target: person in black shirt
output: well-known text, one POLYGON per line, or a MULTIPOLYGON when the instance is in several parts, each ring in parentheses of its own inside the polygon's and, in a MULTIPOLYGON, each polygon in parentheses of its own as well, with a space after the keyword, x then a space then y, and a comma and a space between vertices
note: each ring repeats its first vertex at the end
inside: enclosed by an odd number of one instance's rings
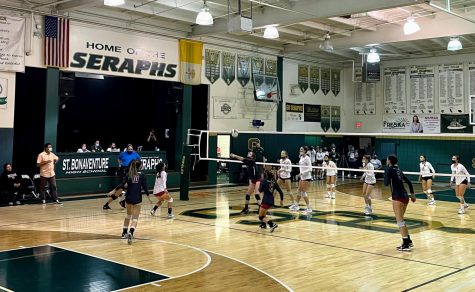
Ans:
POLYGON ((401 251, 410 251, 413 245, 411 240, 404 220, 404 216, 409 200, 408 194, 404 186, 403 182, 407 183, 409 187, 411 196, 411 201, 415 203, 416 199, 412 183, 410 181, 399 168, 397 164, 398 160, 395 155, 389 155, 387 158, 387 167, 384 174, 384 182, 385 186, 390 186, 394 211, 398 227, 402 237, 403 243, 397 249, 401 251))
POLYGON ((274 181, 273 173, 269 171, 265 171, 264 175, 264 179, 261 184, 259 189, 262 194, 263 192, 263 198, 262 203, 259 209, 259 219, 261 223, 259 227, 262 229, 266 229, 266 223, 268 224, 271 232, 272 232, 279 226, 274 223, 270 219, 266 217, 267 210, 274 206, 274 198, 273 191, 274 193, 274 188, 277 184, 274 181))
MULTIPOLYGON (((0 184, 5 188, 8 193, 8 195, 9 205, 13 205, 15 201, 15 198, 19 193, 21 182, 20 176, 15 172, 13 171, 11 163, 6 163, 3 168, 4 170, 2 174, 1 175, 1 179, 0 184)), ((20 205, 20 202, 17 198, 16 203, 18 205, 20 205)))
MULTIPOLYGON (((265 153, 264 152, 264 148, 262 148, 260 142, 256 142, 254 148, 253 146, 252 152, 253 152, 255 157, 255 161, 259 163, 265 163, 266 161, 265 153)), ((262 164, 257 164, 258 171, 262 174, 261 175, 263 174, 264 165, 262 164)))
POLYGON ((242 214, 249 214, 249 208, 250 194, 254 193, 254 194, 259 206, 260 206, 261 202, 259 191, 260 184, 262 179, 262 174, 256 164, 254 151, 249 151, 246 158, 231 153, 230 156, 231 159, 236 159, 242 161, 247 167, 248 176, 249 180, 249 186, 245 198, 245 206, 241 213, 242 214))
POLYGON ((125 196, 127 215, 124 220, 122 236, 123 239, 127 238, 128 244, 132 244, 132 240, 134 235, 135 228, 136 229, 141 208, 142 196, 142 188, 149 200, 151 203, 151 201, 147 187, 145 174, 142 172, 140 172, 141 164, 141 160, 133 160, 129 165, 129 169, 123 181, 122 185, 123 189, 127 183, 127 190, 125 196), (130 227, 129 226, 130 220, 131 222, 130 227))

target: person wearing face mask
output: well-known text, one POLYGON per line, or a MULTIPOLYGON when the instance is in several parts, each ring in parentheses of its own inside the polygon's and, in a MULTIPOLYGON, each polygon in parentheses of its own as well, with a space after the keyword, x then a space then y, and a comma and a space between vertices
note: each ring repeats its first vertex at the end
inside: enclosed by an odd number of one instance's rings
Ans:
POLYGON ((62 204, 59 200, 57 194, 57 188, 55 176, 54 165, 58 162, 59 158, 53 152, 52 144, 47 142, 44 146, 44 151, 39 154, 37 158, 36 166, 40 168, 40 193, 42 200, 43 205, 46 203, 45 192, 45 188, 48 183, 49 185, 50 192, 55 204, 62 204))
POLYGON ((420 171, 421 175, 419 177, 419 181, 421 181, 422 185, 423 192, 427 195, 428 203, 426 204, 431 205, 435 205, 435 202, 433 194, 431 188, 432 187, 433 173, 435 173, 435 171, 430 162, 427 161, 425 155, 421 154, 419 158, 420 160, 420 171))
POLYGON ((384 173, 384 186, 391 186, 391 193, 393 208, 400 233, 403 241, 401 245, 397 247, 397 250, 402 251, 411 251, 413 244, 404 220, 404 216, 409 202, 409 197, 404 185, 404 181, 409 186, 412 202, 416 202, 416 199, 412 183, 399 168, 397 164, 398 160, 395 155, 389 155, 387 158, 387 167, 384 173))
POLYGON ((288 155, 287 151, 283 150, 281 152, 281 157, 279 161, 280 165, 280 167, 277 172, 278 176, 277 185, 278 185, 282 188, 284 188, 291 199, 292 205, 288 208, 292 210, 294 210, 292 209, 299 208, 297 207, 295 199, 291 190, 291 179, 292 163, 288 157, 288 155))
POLYGON ((256 200, 259 206, 261 205, 260 189, 260 185, 262 178, 262 174, 259 167, 257 167, 255 157, 255 153, 249 150, 247 157, 243 157, 236 155, 232 153, 230 154, 230 158, 239 160, 243 162, 243 164, 247 166, 248 177, 249 179, 249 184, 247 192, 245 198, 245 206, 240 213, 243 214, 247 214, 250 212, 249 208, 250 194, 254 194, 256 200))
POLYGON ((87 145, 86 144, 82 144, 81 149, 80 147, 77 151, 77 153, 86 153, 91 152, 87 149, 87 145))
POLYGON ((464 166, 460 162, 460 158, 457 154, 452 157, 452 163, 451 167, 452 175, 450 181, 450 187, 455 182, 455 192, 456 196, 460 201, 460 206, 458 214, 465 214, 465 210, 470 206, 464 201, 464 194, 466 189, 470 183, 470 175, 464 166))
POLYGON ((296 203, 295 201, 295 206, 293 210, 299 210, 299 202, 301 197, 303 197, 307 207, 304 211, 310 213, 313 211, 310 204, 307 192, 310 182, 312 179, 312 166, 310 157, 307 155, 308 149, 305 145, 304 147, 300 147, 299 152, 300 157, 299 162, 299 174, 296 176, 299 177, 298 193, 296 203))
POLYGON ((362 160, 364 172, 361 178, 361 181, 363 181, 363 187, 362 194, 364 198, 365 204, 364 215, 368 215, 372 214, 371 193, 376 183, 376 178, 374 172, 374 167, 372 163, 370 161, 370 155, 364 155, 362 160))
POLYGON ((329 154, 324 156, 324 161, 322 165, 325 171, 326 175, 326 183, 327 193, 324 198, 329 198, 334 199, 336 198, 335 191, 336 182, 337 166, 332 160, 332 158, 329 154))
POLYGON ((94 152, 104 152, 103 148, 100 145, 100 141, 98 140, 96 140, 94 145, 92 146, 91 147, 91 151, 94 152))

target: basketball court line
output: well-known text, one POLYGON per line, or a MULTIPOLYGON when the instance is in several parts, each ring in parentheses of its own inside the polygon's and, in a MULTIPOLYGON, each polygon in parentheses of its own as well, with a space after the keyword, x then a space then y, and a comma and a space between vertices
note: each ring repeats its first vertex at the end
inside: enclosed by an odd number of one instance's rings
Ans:
POLYGON ((428 281, 412 287, 404 290, 402 290, 402 292, 411 291, 419 288, 442 279, 449 277, 455 274, 469 269, 473 267, 475 267, 475 263, 471 265, 457 270, 444 275, 438 277, 428 281))
POLYGON ((3 291, 10 292, 14 292, 14 291, 1 286, 0 285, 0 289, 3 291))

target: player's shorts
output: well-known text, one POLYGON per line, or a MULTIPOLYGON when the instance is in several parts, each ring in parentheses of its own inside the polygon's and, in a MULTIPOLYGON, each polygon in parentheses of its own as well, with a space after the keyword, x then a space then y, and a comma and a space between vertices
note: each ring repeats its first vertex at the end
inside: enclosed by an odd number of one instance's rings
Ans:
POLYGON ((409 197, 394 197, 393 195, 392 200, 394 201, 398 201, 402 203, 407 205, 409 202, 409 197))
POLYGON ((422 177, 422 180, 426 181, 431 180, 432 180, 432 176, 427 176, 429 177, 422 177))
POLYGON ((156 197, 160 197, 168 192, 164 191, 162 191, 153 195, 156 197))
POLYGON ((318 166, 321 166, 323 164, 323 160, 317 160, 316 162, 318 166))
POLYGON ((374 183, 368 183, 364 182, 364 184, 368 185, 373 186, 376 184, 374 183))
POLYGON ((468 183, 467 179, 465 179, 459 184, 462 184, 467 185, 468 183))
POLYGON ((287 180, 291 181, 291 180, 290 176, 289 178, 283 178, 279 177, 279 181, 280 180, 284 182, 287 180))
POLYGON ((273 206, 266 204, 262 203, 260 206, 260 208, 267 210, 271 208, 273 206))
POLYGON ((249 181, 253 184, 257 184, 256 183, 261 181, 263 179, 259 178, 256 178, 258 179, 252 179, 249 181))

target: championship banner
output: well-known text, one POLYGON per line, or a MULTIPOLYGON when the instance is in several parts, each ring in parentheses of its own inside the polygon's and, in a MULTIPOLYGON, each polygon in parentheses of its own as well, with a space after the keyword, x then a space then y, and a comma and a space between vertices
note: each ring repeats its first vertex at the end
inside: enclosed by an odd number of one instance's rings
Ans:
POLYGON ((7 103, 8 85, 8 80, 4 78, 0 78, 0 109, 6 109, 7 107, 7 103))
POLYGON ((320 105, 316 105, 304 104, 304 121, 307 122, 320 122, 321 120, 321 107, 320 105))
POLYGON ((222 52, 221 56, 222 58, 222 65, 221 63, 222 69, 222 78, 226 83, 228 86, 235 81, 235 72, 236 64, 235 66, 236 60, 236 55, 235 53, 227 52, 222 52))
POLYGON ((330 91, 331 85, 331 73, 330 69, 326 68, 322 68, 321 71, 321 87, 322 91, 326 96, 330 91))
POLYGON ((331 106, 331 128, 335 131, 333 132, 338 132, 340 128, 341 124, 341 108, 338 106, 331 106))
POLYGON ((25 25, 25 18, 5 16, 1 15, 0 18, 0 71, 21 72, 25 72, 25 49, 24 45, 25 25))
POLYGON ((473 133, 473 127, 474 126, 470 125, 469 115, 467 114, 456 115, 442 114, 441 117, 441 133, 473 133))
POLYGON ((276 77, 277 75, 277 60, 275 59, 265 59, 265 75, 267 76, 271 76, 276 77))
POLYGON ((205 52, 205 77, 213 84, 219 79, 220 75, 220 51, 208 49, 206 49, 205 52))
POLYGON ((309 82, 310 88, 313 94, 316 94, 320 88, 320 72, 319 67, 315 66, 310 66, 310 77, 309 82))
POLYGON ((330 118, 331 120, 330 114, 331 116, 331 107, 329 106, 322 105, 321 108, 321 127, 324 132, 327 132, 330 128, 331 122, 330 118))
POLYGON ((304 122, 304 105, 302 104, 298 104, 286 103, 286 119, 287 121, 291 121, 304 122))
POLYGON ((445 64, 446 65, 439 65, 439 109, 440 113, 463 113, 464 109, 464 83, 463 64, 453 64, 449 65, 445 64))
POLYGON ((201 75, 202 55, 203 43, 195 41, 181 39, 179 40, 180 54, 180 81, 184 84, 193 85, 197 85, 201 84, 201 75))
POLYGON ((434 100, 435 92, 435 70, 434 66, 414 66, 410 68, 410 82, 409 86, 410 96, 410 112, 413 114, 431 114, 435 112, 434 100))
POLYGON ((411 125, 412 123, 411 116, 406 115, 402 115, 398 114, 400 115, 387 115, 383 116, 383 132, 387 132, 394 133, 394 132, 401 133, 407 133, 411 132, 411 125))
POLYGON ((331 72, 331 90, 336 97, 340 92, 341 90, 341 70, 332 69, 331 72))
POLYGON ((298 85, 303 94, 309 87, 309 66, 307 65, 300 65, 299 63, 298 68, 298 85))
MULTIPOLYGON (((264 62, 265 62, 264 58, 255 56, 256 57, 252 57, 252 73, 253 75, 262 76, 264 75, 264 62)), ((255 87, 260 87, 264 82, 264 78, 258 77, 260 78, 254 78, 253 82, 255 87)))
POLYGON ((213 99, 213 117, 216 119, 229 119, 236 118, 238 112, 236 104, 236 98, 214 96, 213 99))
POLYGON ((237 79, 239 83, 242 87, 244 87, 249 83, 251 76, 251 57, 249 56, 237 54, 237 79))

